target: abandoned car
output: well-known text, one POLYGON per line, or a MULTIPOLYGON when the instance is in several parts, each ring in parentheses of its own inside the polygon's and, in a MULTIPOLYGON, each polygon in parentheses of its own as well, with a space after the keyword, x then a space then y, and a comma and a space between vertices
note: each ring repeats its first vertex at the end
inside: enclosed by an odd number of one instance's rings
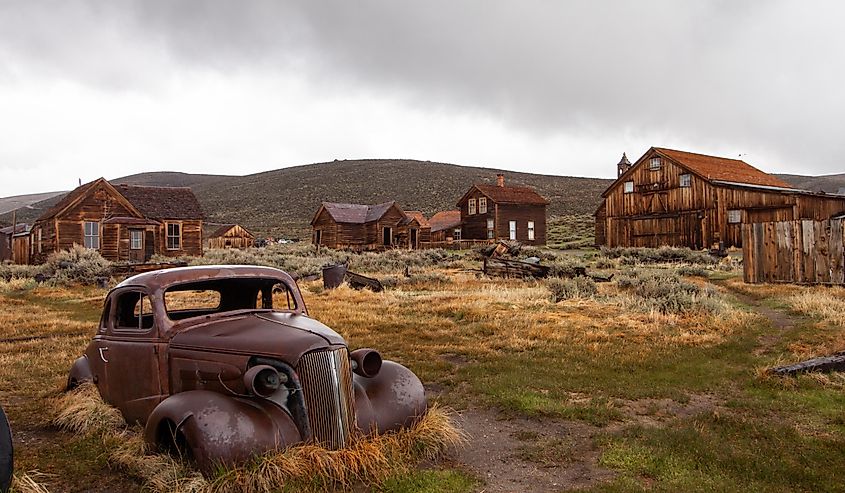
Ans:
POLYGON ((295 279, 278 269, 253 266, 204 266, 169 269, 136 275, 123 281, 107 295, 98 331, 82 356, 74 362, 68 378, 68 389, 90 380, 96 385, 104 401, 118 408, 127 422, 144 425, 146 442, 159 450, 175 450, 192 458, 201 470, 210 471, 218 465, 234 465, 256 455, 304 442, 317 443, 329 448, 343 448, 356 433, 382 433, 411 425, 427 411, 423 385, 410 370, 392 361, 384 361, 376 350, 364 348, 350 352, 340 334, 309 317, 295 279))

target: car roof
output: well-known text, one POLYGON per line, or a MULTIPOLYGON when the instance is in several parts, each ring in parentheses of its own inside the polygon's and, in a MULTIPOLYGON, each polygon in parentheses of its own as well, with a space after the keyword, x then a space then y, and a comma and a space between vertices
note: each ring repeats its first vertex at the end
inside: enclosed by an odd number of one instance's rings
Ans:
POLYGON ((281 280, 295 286, 293 278, 284 271, 271 267, 248 265, 208 265, 201 266, 182 267, 158 270, 139 274, 128 278, 117 285, 115 289, 131 286, 143 286, 152 290, 165 289, 173 285, 196 281, 203 281, 215 279, 242 278, 271 278, 281 280))

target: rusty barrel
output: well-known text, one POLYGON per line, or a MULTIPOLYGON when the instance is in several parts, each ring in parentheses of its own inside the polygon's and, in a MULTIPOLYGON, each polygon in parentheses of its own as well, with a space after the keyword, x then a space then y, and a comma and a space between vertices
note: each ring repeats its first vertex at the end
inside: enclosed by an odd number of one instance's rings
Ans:
POLYGON ((0 492, 4 493, 9 490, 12 481, 13 467, 13 446, 10 426, 6 416, 0 406, 0 492))
POLYGON ((347 268, 346 264, 336 264, 334 265, 327 266, 322 269, 323 283, 325 289, 333 289, 339 287, 343 282, 346 274, 347 268))

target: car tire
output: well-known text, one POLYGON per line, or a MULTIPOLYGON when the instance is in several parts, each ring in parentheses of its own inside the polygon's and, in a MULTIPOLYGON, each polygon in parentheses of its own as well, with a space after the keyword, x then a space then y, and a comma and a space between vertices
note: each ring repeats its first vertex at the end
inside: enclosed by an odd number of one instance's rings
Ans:
POLYGON ((13 472, 13 447, 11 429, 7 417, 0 406, 0 492, 4 493, 8 491, 11 485, 13 472))

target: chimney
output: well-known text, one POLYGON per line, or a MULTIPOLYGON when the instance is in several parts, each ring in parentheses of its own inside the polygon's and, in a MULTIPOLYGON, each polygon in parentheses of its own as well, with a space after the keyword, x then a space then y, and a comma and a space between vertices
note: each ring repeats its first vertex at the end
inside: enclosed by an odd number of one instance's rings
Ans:
POLYGON ((499 174, 495 175, 497 176, 497 186, 500 187, 504 187, 504 174, 499 173, 499 174))
POLYGON ((617 165, 618 177, 620 177, 631 168, 632 164, 628 159, 625 153, 623 151, 623 155, 620 161, 617 165))

